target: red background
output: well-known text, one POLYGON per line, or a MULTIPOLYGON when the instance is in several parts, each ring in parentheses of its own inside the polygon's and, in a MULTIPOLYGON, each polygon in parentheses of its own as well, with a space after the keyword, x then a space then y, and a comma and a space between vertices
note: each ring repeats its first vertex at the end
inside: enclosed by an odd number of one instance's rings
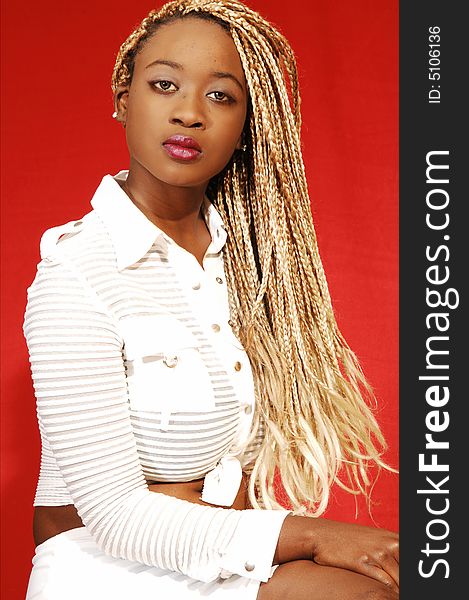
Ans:
MULTIPOLYGON (((146 0, 100 0, 88 3, 68 3, 46 0, 39 3, 8 0, 3 3, 2 34, 2 324, 2 591, 9 600, 23 599, 34 549, 31 531, 32 503, 39 466, 39 437, 22 324, 27 288, 34 277, 40 236, 46 228, 79 217, 89 211, 89 201, 103 174, 116 172, 127 165, 127 154, 122 132, 110 116, 113 110, 109 82, 116 52, 121 42, 154 4, 146 0)), ((398 0, 288 0, 252 0, 248 3, 279 27, 290 40, 298 58, 302 96, 304 154, 317 233, 339 324, 361 362, 379 400, 378 418, 389 444, 388 462, 398 466, 397 398, 398 390, 398 200, 397 196, 398 140, 398 0)), ((398 529, 398 476, 383 472, 374 488, 372 518, 363 500, 358 502, 358 522, 398 529)), ((351 521, 355 519, 355 498, 335 490, 327 516, 351 521)))

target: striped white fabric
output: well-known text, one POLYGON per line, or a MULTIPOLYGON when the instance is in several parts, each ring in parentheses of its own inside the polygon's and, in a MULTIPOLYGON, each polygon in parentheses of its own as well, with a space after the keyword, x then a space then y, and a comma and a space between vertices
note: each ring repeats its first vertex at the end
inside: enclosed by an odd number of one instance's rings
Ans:
POLYGON ((233 573, 267 581, 279 532, 287 511, 239 511, 197 505, 148 491, 147 481, 188 481, 206 476, 205 501, 229 505, 240 484, 237 475, 253 461, 260 439, 249 440, 254 397, 249 359, 230 330, 222 252, 226 236, 220 216, 206 198, 203 215, 213 238, 201 267, 192 255, 177 245, 138 210, 118 184, 127 174, 123 171, 114 178, 106 175, 92 200, 93 211, 80 220, 46 232, 41 243, 42 261, 29 292, 24 329, 30 353, 43 455, 34 505, 60 505, 73 503, 102 550, 111 555, 187 574, 204 582, 233 573))

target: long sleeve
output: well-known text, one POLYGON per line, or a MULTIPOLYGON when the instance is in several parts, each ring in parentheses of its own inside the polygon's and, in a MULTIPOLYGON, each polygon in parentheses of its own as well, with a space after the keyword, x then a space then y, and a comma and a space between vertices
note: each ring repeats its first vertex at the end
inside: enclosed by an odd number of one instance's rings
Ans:
POLYGON ((41 262, 35 281, 29 290, 24 329, 28 345, 37 404, 38 422, 80 516, 101 549, 107 554, 182 573, 203 581, 211 581, 227 571, 264 581, 268 579, 280 529, 288 511, 240 511, 198 505, 149 491, 140 464, 129 412, 121 339, 116 323, 84 278, 53 258, 41 262))

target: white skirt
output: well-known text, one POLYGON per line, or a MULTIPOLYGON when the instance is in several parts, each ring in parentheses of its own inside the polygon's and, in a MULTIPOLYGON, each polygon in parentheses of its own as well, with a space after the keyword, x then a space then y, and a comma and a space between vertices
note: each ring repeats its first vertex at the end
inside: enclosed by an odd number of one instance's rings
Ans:
POLYGON ((261 582, 236 575, 206 583, 195 580, 181 574, 122 559, 117 559, 103 553, 85 527, 80 527, 59 534, 47 540, 36 548, 33 564, 26 596, 26 600, 189 600, 208 597, 218 600, 256 600, 261 582))

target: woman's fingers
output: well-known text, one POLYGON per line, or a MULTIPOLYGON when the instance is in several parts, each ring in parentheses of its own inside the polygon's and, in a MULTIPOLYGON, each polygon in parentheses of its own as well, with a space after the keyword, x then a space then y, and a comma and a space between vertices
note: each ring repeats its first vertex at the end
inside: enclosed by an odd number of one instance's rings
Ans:
POLYGON ((370 566, 374 567, 383 571, 393 580, 397 587, 399 587, 399 563, 392 554, 385 553, 378 561, 370 561, 370 566))
POLYGON ((383 561, 382 566, 383 570, 390 575, 395 583, 399 588, 399 564, 393 556, 390 556, 383 561))
POLYGON ((390 550, 397 563, 399 564, 399 538, 396 533, 396 536, 390 546, 390 550))
POLYGON ((382 568, 385 572, 389 574, 399 588, 399 541, 397 536, 392 542, 387 545, 387 549, 381 555, 377 561, 375 561, 375 565, 382 568))
POLYGON ((363 570, 364 573, 373 578, 396 590, 399 590, 399 553, 394 544, 392 544, 376 556, 367 556, 362 560, 363 570))
POLYGON ((396 574, 393 570, 393 576, 381 567, 370 563, 366 563, 362 571, 361 570, 362 574, 366 575, 382 583, 390 588, 396 592, 399 592, 399 582, 398 576, 396 577, 396 574), (395 576, 397 580, 396 582, 395 576))

